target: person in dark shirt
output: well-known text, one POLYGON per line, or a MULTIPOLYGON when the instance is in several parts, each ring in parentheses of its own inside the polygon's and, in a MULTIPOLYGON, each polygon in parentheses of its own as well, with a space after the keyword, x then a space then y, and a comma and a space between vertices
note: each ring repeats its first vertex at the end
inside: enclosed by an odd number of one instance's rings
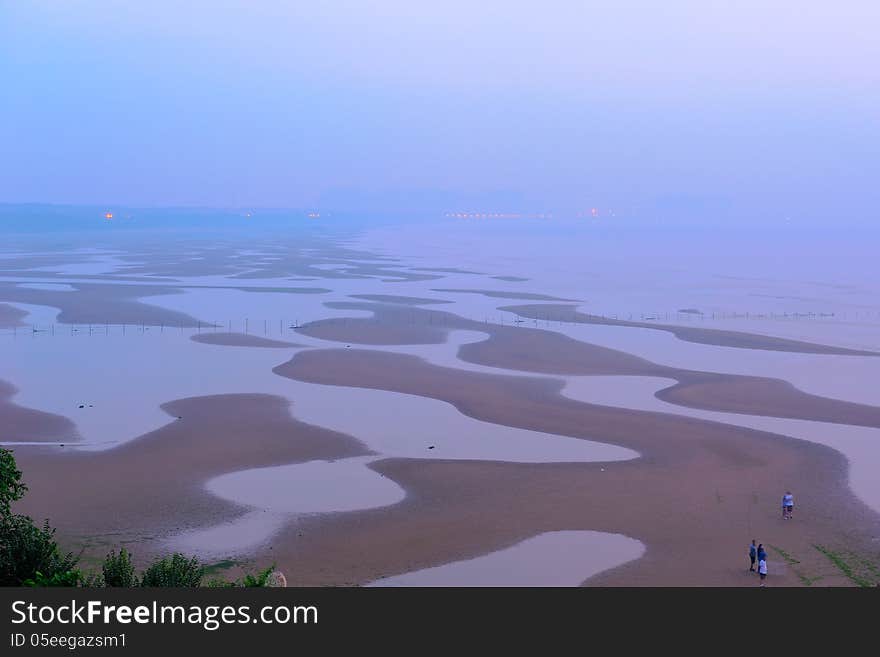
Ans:
POLYGON ((754 539, 753 539, 749 548, 748 552, 750 560, 750 572, 754 572, 756 563, 757 552, 756 543, 754 539))
POLYGON ((763 546, 763 544, 759 544, 757 548, 757 558, 758 562, 765 561, 767 554, 763 546))

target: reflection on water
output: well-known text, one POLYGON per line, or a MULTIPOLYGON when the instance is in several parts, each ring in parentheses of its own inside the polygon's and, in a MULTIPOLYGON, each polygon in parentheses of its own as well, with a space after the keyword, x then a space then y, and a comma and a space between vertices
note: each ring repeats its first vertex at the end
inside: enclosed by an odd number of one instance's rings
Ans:
POLYGON ((373 457, 358 457, 328 461, 314 461, 240 471, 216 477, 207 483, 206 488, 218 497, 273 513, 303 514, 348 511, 386 506, 399 502, 405 497, 404 492, 396 483, 365 466, 373 457))
POLYGON ((640 557, 645 551, 641 542, 622 535, 590 531, 556 531, 544 533, 501 550, 483 556, 376 580, 369 586, 420 586, 443 587, 467 586, 490 587, 566 587, 577 586, 592 576, 640 557))

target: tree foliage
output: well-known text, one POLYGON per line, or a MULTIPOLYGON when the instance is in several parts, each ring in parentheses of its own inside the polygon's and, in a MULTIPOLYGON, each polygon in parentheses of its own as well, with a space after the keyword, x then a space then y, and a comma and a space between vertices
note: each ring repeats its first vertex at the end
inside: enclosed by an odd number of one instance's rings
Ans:
POLYGON ((35 525, 30 517, 20 515, 8 515, 0 518, 0 586, 23 586, 27 580, 60 581, 58 577, 64 578, 66 573, 75 570, 78 559, 71 553, 62 553, 54 538, 55 530, 45 521, 42 527, 35 525))
POLYGON ((21 499, 27 490, 27 486, 21 482, 21 477, 22 473, 18 469, 12 451, 0 447, 0 517, 5 517, 11 514, 11 503, 21 499))

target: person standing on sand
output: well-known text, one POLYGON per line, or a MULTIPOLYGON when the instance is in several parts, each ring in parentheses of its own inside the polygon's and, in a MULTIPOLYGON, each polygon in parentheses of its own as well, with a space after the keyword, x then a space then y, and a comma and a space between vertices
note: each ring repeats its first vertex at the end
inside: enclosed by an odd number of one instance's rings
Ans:
POLYGON ((760 562, 765 561, 766 559, 766 552, 763 546, 763 544, 759 544, 757 548, 757 558, 759 565, 759 573, 760 571, 760 562))
POLYGON ((760 578, 760 582, 759 586, 764 587, 765 585, 765 580, 767 576, 767 565, 766 560, 762 558, 759 562, 758 567, 758 571, 760 578))
POLYGON ((793 510, 793 496, 790 491, 786 491, 782 499, 782 509, 783 519, 791 519, 793 510))
POLYGON ((757 552, 756 543, 754 539, 753 539, 749 548, 750 568, 750 572, 754 572, 756 563, 757 552))

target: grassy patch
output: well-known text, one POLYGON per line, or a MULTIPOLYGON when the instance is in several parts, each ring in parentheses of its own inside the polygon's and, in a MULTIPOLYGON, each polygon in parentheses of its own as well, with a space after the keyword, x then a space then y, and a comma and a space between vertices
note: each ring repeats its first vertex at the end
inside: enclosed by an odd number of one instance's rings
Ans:
POLYGON ((779 547, 774 545, 768 544, 769 547, 775 552, 790 566, 792 571, 804 586, 810 586, 823 578, 822 574, 812 578, 793 566, 801 563, 798 559, 794 558, 790 553, 779 547))
POLYGON ((796 559, 784 550, 776 546, 768 544, 770 548, 776 552, 786 563, 790 565, 794 565, 800 563, 800 561, 796 559))
POLYGON ((810 586, 814 583, 824 578, 821 575, 811 578, 801 573, 797 572, 796 573, 801 582, 806 586, 810 586))
MULTIPOLYGON (((825 556, 849 579, 860 587, 870 587, 874 586, 876 582, 863 576, 842 553, 831 550, 823 546, 814 544, 813 547, 825 556)), ((863 567, 872 572, 876 572, 876 566, 867 562, 863 562, 863 567)))
POLYGON ((239 561, 227 559, 228 560, 223 560, 204 566, 204 575, 216 575, 235 566, 239 565, 239 561))
POLYGON ((865 559, 862 559, 861 562, 864 568, 866 568, 876 579, 880 580, 880 568, 875 564, 865 559))

